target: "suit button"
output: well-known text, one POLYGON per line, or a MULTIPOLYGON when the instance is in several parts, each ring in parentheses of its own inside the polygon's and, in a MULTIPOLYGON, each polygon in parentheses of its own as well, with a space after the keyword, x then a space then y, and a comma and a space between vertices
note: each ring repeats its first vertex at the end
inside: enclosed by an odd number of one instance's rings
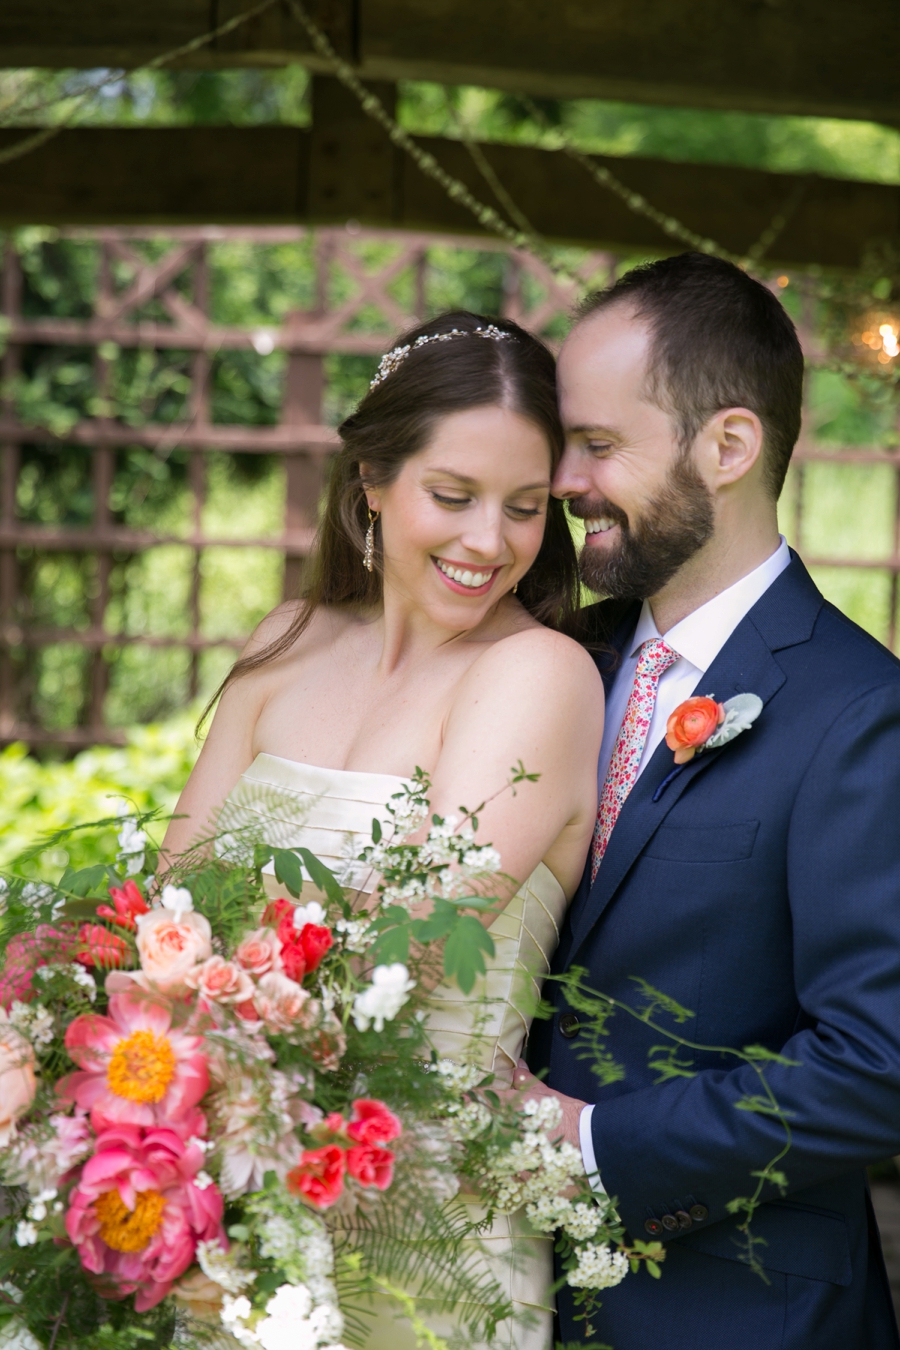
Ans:
POLYGON ((664 1214, 661 1221, 663 1226, 667 1231, 672 1232, 676 1231, 679 1227, 679 1221, 673 1214, 664 1214))
POLYGON ((645 1221, 644 1226, 646 1232, 653 1237, 659 1237, 664 1231, 662 1223, 658 1219, 650 1218, 645 1221))
POLYGON ((683 1230, 689 1229, 692 1225, 693 1221, 689 1213, 683 1210, 678 1210, 675 1215, 679 1228, 683 1230))
POLYGON ((571 1012, 563 1014, 559 1018, 559 1028, 560 1032, 564 1038, 569 1039, 573 1038, 578 1035, 580 1028, 580 1023, 577 1015, 571 1012))
POLYGON ((690 1219, 695 1222, 702 1222, 707 1219, 709 1213, 708 1208, 701 1204, 695 1204, 690 1208, 689 1215, 690 1219))

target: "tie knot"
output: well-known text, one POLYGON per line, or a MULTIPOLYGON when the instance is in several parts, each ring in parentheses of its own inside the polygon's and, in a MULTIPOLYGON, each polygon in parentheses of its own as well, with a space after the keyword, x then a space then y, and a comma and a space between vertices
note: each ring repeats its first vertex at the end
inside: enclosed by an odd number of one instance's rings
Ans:
POLYGON ((679 654, 668 646, 662 638, 649 640, 642 645, 636 670, 636 675, 643 675, 660 676, 679 658, 679 654))

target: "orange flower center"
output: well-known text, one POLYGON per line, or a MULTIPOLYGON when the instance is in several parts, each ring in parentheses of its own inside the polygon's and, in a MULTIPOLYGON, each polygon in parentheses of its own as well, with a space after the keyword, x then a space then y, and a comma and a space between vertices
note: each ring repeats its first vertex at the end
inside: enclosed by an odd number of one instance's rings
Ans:
POLYGON ((159 1037, 149 1030, 138 1030, 118 1043, 111 1057, 107 1071, 107 1080, 110 1090, 119 1096, 135 1102, 154 1103, 162 1099, 175 1073, 176 1061, 170 1042, 166 1037, 159 1037))
POLYGON ((162 1195, 156 1191, 137 1192, 134 1211, 128 1210, 116 1188, 99 1196, 94 1205, 94 1210, 99 1220, 99 1234, 103 1241, 113 1250, 125 1253, 134 1253, 144 1249, 159 1229, 166 1203, 162 1195))

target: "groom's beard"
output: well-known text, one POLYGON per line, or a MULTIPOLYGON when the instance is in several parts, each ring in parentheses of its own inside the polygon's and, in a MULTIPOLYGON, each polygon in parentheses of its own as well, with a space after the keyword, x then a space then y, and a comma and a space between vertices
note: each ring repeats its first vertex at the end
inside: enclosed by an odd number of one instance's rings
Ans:
POLYGON ((585 544, 579 559, 581 578, 588 588, 607 597, 619 599, 643 599, 656 595, 711 537, 714 530, 714 508, 712 495, 688 458, 683 455, 674 465, 662 490, 648 502, 641 516, 631 521, 621 509, 602 499, 579 498, 569 503, 570 513, 580 518, 607 516, 620 528, 620 541, 615 549, 596 550, 585 544))

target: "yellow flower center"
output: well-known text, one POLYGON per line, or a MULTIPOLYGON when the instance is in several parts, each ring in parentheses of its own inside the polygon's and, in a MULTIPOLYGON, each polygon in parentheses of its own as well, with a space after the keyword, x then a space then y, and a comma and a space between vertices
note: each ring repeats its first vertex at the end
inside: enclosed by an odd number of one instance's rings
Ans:
POLYGON ((149 1030, 138 1030, 118 1043, 110 1059, 107 1074, 107 1080, 110 1090, 119 1096, 135 1102, 154 1103, 162 1099, 175 1073, 176 1059, 169 1040, 165 1037, 159 1037, 149 1030))
POLYGON ((99 1232, 101 1238, 111 1249, 125 1253, 133 1253, 143 1250, 160 1227, 166 1203, 162 1195, 156 1191, 137 1192, 135 1210, 129 1211, 115 1188, 100 1195, 93 1206, 100 1223, 99 1232))

